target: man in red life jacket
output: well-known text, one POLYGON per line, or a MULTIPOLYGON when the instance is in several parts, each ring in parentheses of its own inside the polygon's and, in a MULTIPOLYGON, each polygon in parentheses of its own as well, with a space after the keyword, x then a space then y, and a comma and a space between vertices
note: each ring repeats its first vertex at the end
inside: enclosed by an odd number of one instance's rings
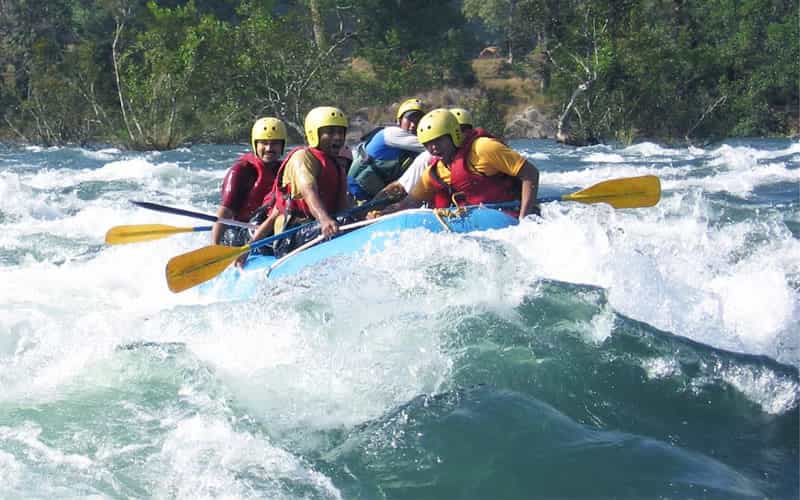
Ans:
POLYGON ((339 225, 334 217, 335 213, 347 208, 350 204, 346 176, 349 160, 340 154, 343 145, 348 124, 345 114, 338 108, 325 106, 312 109, 306 116, 304 126, 308 146, 296 148, 288 153, 279 169, 273 191, 275 205, 268 219, 261 224, 253 236, 253 240, 261 239, 274 230, 275 235, 289 227, 307 222, 313 219, 317 220, 322 234, 328 238, 339 232, 339 225))
POLYGON ((416 208, 427 202, 435 208, 445 208, 456 202, 463 205, 469 205, 520 200, 520 210, 517 214, 520 219, 531 213, 539 213, 536 201, 539 179, 539 170, 519 154, 481 129, 466 130, 463 134, 456 116, 446 109, 435 109, 421 119, 417 129, 418 138, 433 158, 419 181, 414 186, 406 198, 381 212, 385 214, 408 208, 416 208))
MULTIPOLYGON (((221 203, 216 213, 217 217, 247 222, 261 205, 265 197, 272 189, 287 137, 287 131, 283 122, 277 118, 268 117, 258 119, 254 124, 251 131, 251 141, 252 153, 243 154, 228 171, 223 179, 221 191, 221 203)), ((215 223, 212 230, 212 243, 237 246, 245 244, 248 236, 246 230, 215 223)))

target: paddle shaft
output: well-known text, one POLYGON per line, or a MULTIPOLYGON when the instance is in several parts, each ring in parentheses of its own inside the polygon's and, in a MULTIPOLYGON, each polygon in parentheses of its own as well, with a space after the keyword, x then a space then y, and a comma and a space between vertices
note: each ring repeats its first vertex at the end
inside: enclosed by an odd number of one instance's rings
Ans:
MULTIPOLYGON (((307 223, 294 227, 272 236, 258 240, 249 244, 249 250, 260 248, 275 241, 292 235, 302 230, 319 223, 316 221, 312 221, 307 223)), ((356 214, 375 209, 391 204, 393 200, 389 198, 378 200, 374 200, 355 207, 350 208, 335 215, 336 218, 351 216, 356 214)))
POLYGON ((133 204, 146 209, 167 213, 195 218, 212 222, 216 222, 231 226, 241 227, 251 229, 255 229, 257 226, 253 224, 225 218, 220 218, 213 215, 162 205, 156 203, 133 200, 128 200, 133 204))

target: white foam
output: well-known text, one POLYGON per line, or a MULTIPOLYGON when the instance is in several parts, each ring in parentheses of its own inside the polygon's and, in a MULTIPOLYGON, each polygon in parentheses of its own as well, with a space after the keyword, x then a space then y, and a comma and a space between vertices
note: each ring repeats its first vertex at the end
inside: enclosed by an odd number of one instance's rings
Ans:
POLYGON ((338 499, 343 498, 331 480, 303 460, 270 444, 266 438, 236 431, 226 422, 220 419, 201 416, 181 420, 168 435, 156 460, 151 463, 155 497, 188 499, 205 498, 254 498, 254 492, 247 478, 258 483, 260 494, 268 493, 275 498, 281 498, 289 494, 285 489, 295 483, 314 490, 314 498, 325 498, 338 499), (271 484, 265 492, 263 483, 271 484))
POLYGON ((112 160, 115 156, 121 154, 120 150, 116 148, 104 148, 106 149, 94 150, 89 150, 81 149, 81 154, 87 158, 95 160, 108 161, 112 160))
POLYGON ((776 415, 788 412, 798 406, 798 386, 791 380, 777 375, 772 370, 757 370, 747 367, 733 367, 721 371, 722 379, 736 388, 751 400, 759 404, 765 412, 776 415))
POLYGON ((551 156, 546 153, 540 152, 534 152, 522 151, 521 154, 526 158, 533 160, 549 160, 551 156))
POLYGON ((700 157, 706 155, 706 151, 704 149, 693 146, 690 145, 688 149, 689 154, 695 157, 700 157))
POLYGON ((180 168, 177 164, 168 162, 154 164, 149 161, 139 158, 134 158, 127 160, 113 161, 108 163, 99 169, 84 172, 80 177, 81 181, 91 180, 100 181, 108 181, 130 179, 137 179, 157 177, 164 179, 178 180, 181 179, 186 180, 188 176, 184 170, 180 168))
POLYGON ((796 364, 800 360, 782 357, 788 354, 778 350, 787 331, 796 330, 798 322, 798 292, 790 285, 790 277, 800 271, 800 243, 776 220, 762 224, 744 222, 714 227, 708 224, 710 210, 702 197, 673 196, 651 210, 615 211, 608 207, 560 204, 544 205, 544 220, 511 230, 508 234, 511 242, 525 259, 529 273, 561 281, 590 284, 608 289, 608 300, 615 310, 664 330, 689 337, 716 347, 770 356, 796 364))
MULTIPOLYGON (((199 246, 196 234, 182 236, 136 245, 121 245, 104 248, 99 254, 88 260, 73 260, 70 248, 53 249, 55 262, 67 258, 67 263, 60 265, 30 257, 19 266, 0 268, 0 276, 5 285, 0 290, 0 327, 17 337, 4 352, 14 351, 14 357, 4 359, 0 354, 0 364, 6 369, 0 370, 0 400, 23 396, 38 399, 49 399, 58 396, 58 389, 80 375, 89 365, 107 356, 115 346, 139 331, 145 318, 181 304, 198 303, 197 295, 171 293, 166 286, 163 267, 169 258, 199 246)), ((164 332, 154 332, 153 336, 162 341, 164 332)), ((199 239, 205 244, 207 235, 199 239)))
POLYGON ((747 341, 751 348, 756 345, 768 349, 775 341, 779 334, 792 323, 797 297, 788 282, 785 272, 773 265, 770 259, 757 258, 742 263, 729 273, 715 277, 707 284, 708 288, 719 297, 723 324, 726 330, 733 332, 747 341))
POLYGON ((28 453, 35 456, 37 461, 44 463, 48 467, 63 466, 80 469, 86 469, 92 466, 93 462, 89 457, 74 453, 65 453, 46 444, 39 438, 42 432, 41 427, 35 424, 28 423, 13 428, 0 426, 0 441, 15 441, 25 446, 28 453))
MULTIPOLYGON (((745 146, 735 146, 724 144, 709 153, 713 158, 710 164, 717 165, 725 165, 735 167, 748 167, 756 163, 761 160, 771 160, 790 156, 800 154, 800 142, 796 142, 783 149, 761 149, 745 146)), ((800 158, 794 158, 793 161, 800 161, 800 158)))
POLYGON ((649 380, 653 380, 664 379, 673 377, 681 373, 680 364, 672 357, 660 357, 656 358, 643 359, 642 366, 649 380))
POLYGON ((16 460, 14 456, 4 451, 0 450, 0 494, 4 491, 10 492, 16 489, 20 483, 23 466, 16 460))
POLYGON ((0 211, 22 218, 29 216, 37 219, 54 220, 60 219, 64 214, 62 208, 55 205, 49 200, 47 194, 35 192, 31 187, 22 183, 18 174, 4 172, 0 174, 0 211))
POLYGON ((669 185, 668 179, 675 177, 681 178, 689 174, 694 167, 688 166, 676 166, 666 167, 653 164, 639 165, 626 163, 609 166, 598 165, 587 169, 558 172, 547 171, 542 173, 540 179, 541 185, 549 188, 558 187, 571 190, 581 189, 606 180, 649 175, 656 175, 661 178, 662 188, 666 189, 669 185))
POLYGON ((588 338, 594 343, 598 345, 602 344, 607 339, 612 335, 615 324, 615 315, 612 309, 606 306, 601 312, 593 317, 589 325, 586 326, 586 333, 588 338))
POLYGON ((623 148, 622 153, 626 155, 632 154, 641 156, 647 159, 651 159, 656 156, 667 157, 670 159, 687 157, 686 152, 682 150, 667 148, 651 142, 642 142, 623 148))
POLYGON ((673 181, 665 184, 668 189, 688 189, 694 187, 702 188, 705 192, 726 192, 746 198, 750 196, 757 186, 774 184, 785 182, 800 182, 800 169, 788 169, 784 163, 771 163, 764 165, 754 165, 750 168, 731 172, 722 172, 714 176, 701 178, 690 178, 673 181))
POLYGON ((627 160, 621 155, 616 153, 610 153, 598 152, 596 153, 592 153, 582 158, 581 157, 581 161, 589 163, 623 163, 627 160))

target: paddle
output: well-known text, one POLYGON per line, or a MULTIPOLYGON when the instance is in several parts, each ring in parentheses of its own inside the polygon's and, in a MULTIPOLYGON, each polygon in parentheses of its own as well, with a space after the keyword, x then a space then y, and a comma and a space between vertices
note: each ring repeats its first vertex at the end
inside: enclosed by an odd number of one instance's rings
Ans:
MULTIPOLYGON (((541 198, 537 199, 538 204, 556 201, 572 201, 589 204, 606 203, 617 209, 630 208, 643 208, 656 205, 660 199, 660 179, 656 176, 644 176, 604 181, 579 191, 565 195, 541 198)), ((506 209, 514 209, 519 207, 520 200, 505 202, 483 204, 485 208, 506 209)))
MULTIPOLYGON (((659 177, 652 175, 645 175, 636 177, 616 179, 601 182, 576 192, 556 198, 561 201, 573 201, 590 204, 595 203, 606 203, 615 208, 642 208, 656 205, 660 198, 661 191, 659 177)), ((545 202, 554 200, 543 199, 538 201, 545 202)))
MULTIPOLYGON (((166 265, 166 276, 169 289, 177 293, 202 283, 218 275, 241 255, 269 244, 277 240, 285 238, 293 234, 316 224, 316 220, 292 228, 275 235, 259 240, 243 246, 234 247, 219 245, 211 245, 174 257, 166 265)), ((397 200, 389 198, 375 200, 344 211, 336 215, 337 218, 350 216, 386 206, 397 200)))
MULTIPOLYGON (((106 244, 123 244, 155 240, 175 234, 190 232, 210 231, 212 226, 184 227, 179 227, 157 224, 143 224, 141 225, 125 225, 113 227, 107 231, 105 240, 106 244)), ((254 224, 225 218, 221 218, 210 215, 166 206, 148 202, 128 200, 132 203, 143 208, 180 215, 188 216, 221 223, 226 225, 254 229, 258 227, 254 224)))
POLYGON ((167 213, 191 217, 212 222, 219 222, 227 225, 240 227, 255 228, 256 226, 246 222, 242 222, 231 219, 218 218, 218 216, 167 206, 151 202, 138 201, 134 200, 128 200, 133 204, 146 209, 167 213))
POLYGON ((155 240, 163 238, 175 234, 190 232, 210 231, 213 226, 183 227, 177 227, 159 224, 144 224, 140 225, 125 225, 112 227, 107 231, 105 239, 106 244, 124 244, 155 240))
MULTIPOLYGON (((166 237, 175 234, 190 232, 194 232, 211 231, 214 226, 179 227, 157 224, 144 224, 140 225, 125 225, 112 227, 107 231, 105 242, 108 244, 122 244, 154 240, 166 237)), ((258 227, 257 225, 224 218, 215 218, 217 222, 228 225, 254 229, 258 227)))
MULTIPOLYGON (((209 246, 174 257, 166 265, 166 275, 168 286, 173 292, 180 292, 204 282, 218 275, 242 254, 269 244, 276 240, 289 236, 315 223, 311 222, 240 247, 232 247, 217 245, 209 246)), ((636 208, 656 205, 660 197, 660 181, 655 175, 604 181, 579 191, 563 196, 538 200, 542 202, 557 201, 577 201, 583 203, 607 203, 616 208, 636 208)), ((348 210, 336 216, 349 215, 374 209, 393 201, 385 199, 371 202, 348 210)), ((508 202, 510 206, 520 202, 508 202)), ((495 204, 499 209, 502 204, 495 204)))

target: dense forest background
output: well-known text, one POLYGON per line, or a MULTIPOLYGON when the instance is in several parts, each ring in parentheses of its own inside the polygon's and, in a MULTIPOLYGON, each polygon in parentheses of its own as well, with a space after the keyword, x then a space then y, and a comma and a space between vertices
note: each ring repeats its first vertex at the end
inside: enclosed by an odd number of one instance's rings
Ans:
MULTIPOLYGON (((336 104, 349 112, 368 106, 384 106, 409 96, 434 89, 475 87, 480 82, 473 63, 486 46, 501 63, 492 70, 536 85, 536 94, 528 97, 546 109, 561 132, 580 139, 627 140, 642 137, 689 141, 723 137, 797 134, 800 85, 800 20, 797 0, 470 0, 442 2, 423 0, 157 0, 0 0, 0 140, 47 144, 106 142, 141 149, 165 149, 189 142, 242 141, 255 118, 266 115, 280 116, 299 132, 304 114, 315 105, 336 104)), ((468 103, 482 124, 502 121, 509 99, 508 90, 484 88, 468 103)))

